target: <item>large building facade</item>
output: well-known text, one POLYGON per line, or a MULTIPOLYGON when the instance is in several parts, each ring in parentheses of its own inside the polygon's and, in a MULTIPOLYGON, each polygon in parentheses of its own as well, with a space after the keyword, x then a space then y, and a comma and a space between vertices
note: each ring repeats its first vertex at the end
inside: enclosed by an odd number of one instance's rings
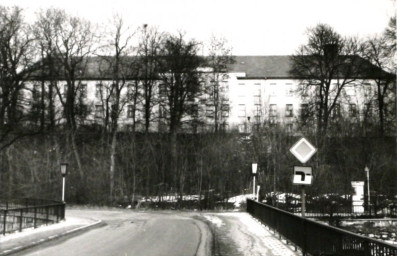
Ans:
MULTIPOLYGON (((291 56, 234 56, 234 63, 229 65, 227 71, 222 77, 218 84, 216 102, 214 102, 214 91, 204 89, 212 70, 204 67, 201 74, 204 76, 201 93, 189 101, 191 108, 183 118, 183 128, 188 132, 200 132, 213 131, 216 125, 218 129, 233 130, 248 134, 255 127, 259 127, 264 124, 271 125, 279 125, 292 132, 297 129, 298 122, 308 111, 313 94, 304 92, 301 79, 293 77, 290 72, 291 66, 291 56)), ((109 119, 114 108, 114 82, 96 69, 95 57, 88 64, 88 72, 76 82, 78 112, 81 124, 90 124, 103 125, 109 119)), ((376 116, 376 106, 377 92, 375 79, 369 75, 354 79, 344 87, 333 110, 338 115, 342 115, 351 120, 362 120, 371 113, 376 116)), ((132 79, 123 82, 119 104, 119 129, 133 129, 138 131, 144 129, 145 121, 144 100, 141 82, 132 79)), ((150 132, 167 131, 166 97, 162 92, 162 86, 161 81, 154 81, 153 86, 154 93, 150 105, 150 132)), ((54 90, 55 121, 59 123, 65 122, 60 98, 66 95, 66 81, 60 79, 55 82, 58 90, 54 90)), ((30 83, 26 95, 32 101, 30 105, 33 109, 43 87, 43 82, 38 80, 30 83)), ((393 108, 396 99, 389 98, 386 102, 389 108, 393 108)), ((336 78, 333 84, 340 82, 336 78)), ((43 81, 46 85, 51 84, 47 81, 43 81)))

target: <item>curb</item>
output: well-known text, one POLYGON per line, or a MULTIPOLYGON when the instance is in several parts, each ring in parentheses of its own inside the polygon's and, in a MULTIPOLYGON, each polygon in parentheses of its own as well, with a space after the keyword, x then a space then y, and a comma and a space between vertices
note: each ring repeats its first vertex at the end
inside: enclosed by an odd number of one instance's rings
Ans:
POLYGON ((80 233, 82 233, 92 229, 102 227, 106 225, 106 223, 103 223, 102 220, 97 220, 97 221, 91 224, 73 229, 67 231, 60 234, 50 236, 46 238, 43 238, 37 241, 33 242, 30 243, 26 245, 20 246, 7 250, 0 252, 0 256, 4 256, 13 254, 24 250, 29 249, 47 242, 62 238, 69 236, 76 235, 80 233))

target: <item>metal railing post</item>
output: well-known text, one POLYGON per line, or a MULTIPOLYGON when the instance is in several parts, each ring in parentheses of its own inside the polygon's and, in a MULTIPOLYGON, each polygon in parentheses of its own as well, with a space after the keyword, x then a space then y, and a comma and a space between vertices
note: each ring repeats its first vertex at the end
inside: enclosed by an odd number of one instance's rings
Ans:
POLYGON ((3 228, 3 235, 5 235, 6 231, 6 222, 8 209, 6 209, 5 211, 4 209, 4 213, 3 228))
POLYGON ((34 207, 34 228, 37 228, 37 207, 34 207))
POLYGON ((55 209, 56 214, 56 220, 57 224, 59 221, 59 217, 60 209, 59 205, 54 206, 57 208, 55 208, 56 210, 55 209))
POLYGON ((23 209, 24 208, 20 209, 20 223, 19 232, 23 231, 22 230, 23 220, 23 209))
POLYGON ((47 206, 45 207, 46 211, 46 226, 49 222, 49 206, 47 206))

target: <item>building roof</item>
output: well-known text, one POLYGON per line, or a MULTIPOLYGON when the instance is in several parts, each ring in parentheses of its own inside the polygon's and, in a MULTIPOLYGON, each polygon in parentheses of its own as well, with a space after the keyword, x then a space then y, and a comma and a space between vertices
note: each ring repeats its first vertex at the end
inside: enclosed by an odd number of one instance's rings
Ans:
POLYGON ((290 71, 291 65, 291 61, 290 56, 234 56, 235 62, 230 65, 230 71, 238 73, 238 72, 242 72, 246 73, 246 78, 269 78, 267 79, 276 78, 291 78, 290 71))
MULTIPOLYGON (((230 72, 243 73, 247 74, 243 79, 301 79, 305 77, 301 75, 297 77, 291 73, 294 62, 294 57, 304 61, 298 61, 301 63, 311 63, 316 62, 316 57, 310 56, 295 56, 285 55, 283 56, 235 56, 234 58, 235 62, 229 66, 230 72)), ((350 74, 354 75, 355 77, 364 79, 394 77, 394 74, 391 74, 373 65, 364 59, 358 56, 339 56, 342 66, 346 65, 347 70, 350 63, 355 63, 355 67, 359 70, 354 71, 350 70, 350 74)), ((349 72, 340 72, 340 77, 342 78, 346 76, 349 72)))
MULTIPOLYGON (((294 77, 291 73, 291 69, 293 65, 293 56, 285 55, 283 56, 233 56, 234 63, 228 65, 228 72, 237 73, 245 73, 245 77, 240 77, 240 79, 299 79, 299 77, 294 77)), ((111 70, 109 67, 114 59, 108 56, 102 57, 95 56, 97 57, 88 57, 83 61, 84 69, 85 71, 76 79, 93 80, 108 80, 112 78, 111 70)), ((361 78, 373 78, 381 76, 394 76, 374 66, 360 57, 344 56, 344 60, 353 59, 356 61, 359 60, 362 64, 358 77, 361 78)), ((140 73, 140 70, 138 62, 138 57, 123 57, 123 62, 126 63, 125 72, 130 80, 138 77, 140 73)), ((44 75, 39 72, 32 74, 32 76, 38 79, 44 75)), ((309 60, 314 57, 309 56, 305 56, 305 60, 309 60)), ((62 72, 58 71, 59 73, 58 77, 62 77, 62 72)))

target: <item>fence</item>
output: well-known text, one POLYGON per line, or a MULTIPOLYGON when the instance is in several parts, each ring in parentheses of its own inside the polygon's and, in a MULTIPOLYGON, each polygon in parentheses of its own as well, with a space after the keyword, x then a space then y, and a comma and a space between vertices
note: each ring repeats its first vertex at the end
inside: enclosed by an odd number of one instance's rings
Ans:
MULTIPOLYGON (((397 218, 397 203, 385 205, 371 204, 370 207, 366 206, 352 206, 352 201, 348 199, 343 199, 337 196, 334 196, 336 200, 328 199, 330 200, 313 200, 313 198, 309 198, 306 202, 306 212, 305 210, 306 217, 316 217, 314 218, 323 217, 367 217, 374 218, 372 217, 380 218, 384 217, 397 218)), ((281 209, 297 214, 301 213, 301 202, 298 200, 284 200, 284 202, 280 202, 280 200, 267 200, 267 203, 281 209)))
POLYGON ((21 199, 9 201, 7 200, 2 200, 0 204, 0 227, 3 235, 28 228, 36 228, 42 225, 46 225, 56 223, 65 218, 65 203, 61 202, 47 200, 35 199, 29 199, 21 199))
POLYGON ((301 249, 304 255, 319 255, 373 256, 379 256, 384 255, 393 256, 397 256, 397 247, 380 241, 359 235, 337 228, 316 222, 273 207, 250 200, 247 200, 247 212, 259 220, 267 226, 276 231, 287 240, 301 249))
MULTIPOLYGON (((306 217, 312 217, 316 218, 321 217, 358 217, 381 218, 385 217, 396 218, 397 216, 397 209, 396 205, 391 205, 384 207, 380 209, 375 206, 372 206, 365 209, 363 206, 357 206, 335 205, 330 204, 328 205, 315 205, 307 204, 305 212, 306 217)), ((291 207, 291 206, 284 204, 279 203, 276 208, 282 209, 289 212, 297 214, 301 214, 301 207, 295 205, 291 207)))

